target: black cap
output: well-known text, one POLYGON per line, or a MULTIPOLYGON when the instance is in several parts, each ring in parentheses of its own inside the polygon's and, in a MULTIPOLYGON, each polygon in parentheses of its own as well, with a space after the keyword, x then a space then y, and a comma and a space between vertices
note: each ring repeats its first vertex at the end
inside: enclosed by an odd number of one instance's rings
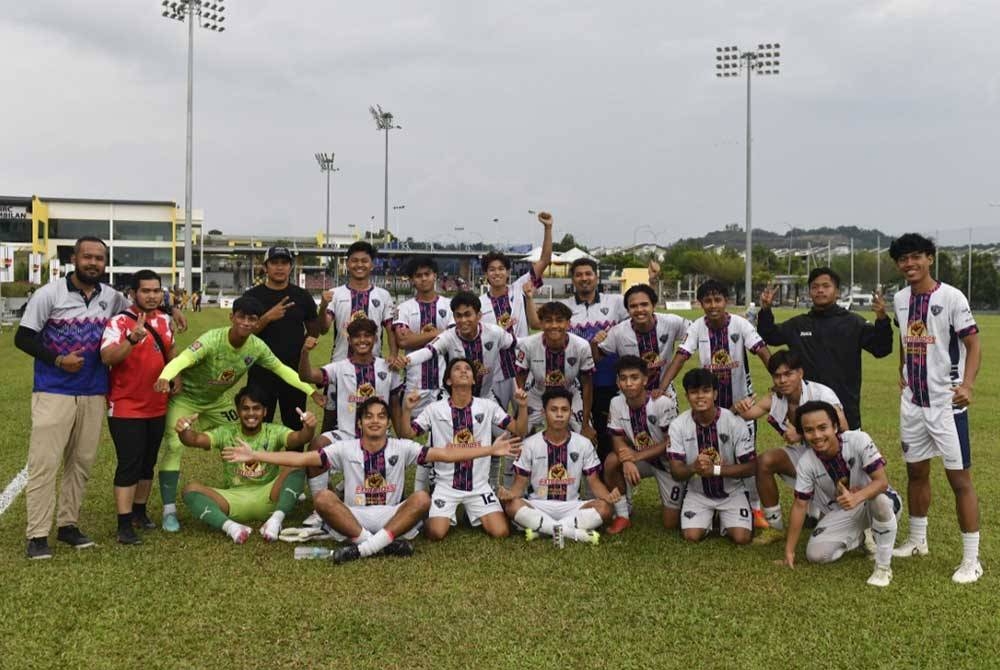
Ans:
POLYGON ((289 251, 287 247, 279 246, 269 247, 266 253, 264 261, 266 263, 271 260, 281 258, 285 258, 291 262, 293 260, 291 252, 289 251))

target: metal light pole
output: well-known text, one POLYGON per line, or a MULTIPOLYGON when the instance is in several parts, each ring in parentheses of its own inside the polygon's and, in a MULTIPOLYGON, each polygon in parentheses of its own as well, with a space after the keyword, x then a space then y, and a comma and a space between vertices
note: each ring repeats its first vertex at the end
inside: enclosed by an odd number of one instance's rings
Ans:
MULTIPOLYGON (((406 205, 404 204, 398 204, 393 206, 393 211, 397 212, 405 209, 406 205)), ((397 240, 401 239, 400 235, 399 214, 396 214, 397 220, 397 230, 396 234, 397 240)))
POLYGON ((716 76, 720 78, 737 77, 745 70, 747 91, 746 102, 746 200, 745 287, 747 305, 749 306, 752 294, 752 235, 751 212, 751 72, 761 75, 779 75, 780 44, 776 43, 758 44, 758 49, 751 51, 742 51, 736 46, 716 47, 716 76))
POLYGON ((381 131, 385 130, 385 165, 384 198, 384 219, 383 226, 385 235, 389 233, 388 222, 388 179, 389 171, 388 167, 389 157, 389 131, 393 129, 403 129, 398 125, 394 125, 394 118, 391 113, 383 110, 378 104, 374 106, 370 106, 369 110, 373 117, 376 123, 377 130, 381 131))
MULTIPOLYGON (((322 153, 316 153, 315 157, 320 168, 326 175, 326 221, 324 243, 324 247, 330 247, 330 192, 331 174, 340 169, 333 167, 335 155, 333 151, 330 154, 322 153)), ((324 268, 323 277, 323 285, 325 290, 327 287, 327 281, 328 273, 326 268, 324 268)))
POLYGON ((200 27, 217 32, 225 32, 224 0, 162 0, 161 4, 163 17, 183 22, 187 19, 188 25, 187 85, 187 110, 185 210, 184 267, 183 283, 186 290, 193 291, 192 270, 193 259, 192 245, 193 139, 193 62, 194 32, 195 22, 200 27))

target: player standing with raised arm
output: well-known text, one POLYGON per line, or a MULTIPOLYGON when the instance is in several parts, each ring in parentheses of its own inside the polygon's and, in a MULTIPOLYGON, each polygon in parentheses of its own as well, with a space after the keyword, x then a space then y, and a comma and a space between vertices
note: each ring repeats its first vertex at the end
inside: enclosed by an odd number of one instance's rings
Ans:
POLYGON ((971 477, 971 455, 968 428, 968 410, 981 360, 979 329, 965 296, 956 288, 934 279, 930 274, 937 250, 932 240, 911 232, 898 238, 890 246, 889 252, 908 285, 894 295, 894 311, 902 342, 900 353, 900 430, 903 454, 907 464, 907 501, 909 516, 909 538, 893 552, 898 557, 925 555, 929 552, 926 533, 931 494, 929 475, 931 458, 942 457, 947 478, 955 496, 958 520, 962 535, 963 557, 952 578, 956 583, 977 582, 983 571, 979 559, 979 514, 978 499, 971 477))
MULTIPOLYGON (((481 298, 481 309, 483 322, 500 326, 516 339, 527 337, 531 328, 539 328, 533 300, 533 289, 541 286, 544 272, 552 258, 552 215, 547 212, 539 212, 538 219, 543 226, 544 232, 539 260, 532 263, 530 270, 509 284, 512 261, 500 251, 490 252, 482 258, 481 267, 488 283, 488 290, 481 298)), ((509 412, 515 383, 516 372, 514 351, 510 350, 501 354, 500 369, 495 379, 493 388, 497 401, 505 410, 509 412)))

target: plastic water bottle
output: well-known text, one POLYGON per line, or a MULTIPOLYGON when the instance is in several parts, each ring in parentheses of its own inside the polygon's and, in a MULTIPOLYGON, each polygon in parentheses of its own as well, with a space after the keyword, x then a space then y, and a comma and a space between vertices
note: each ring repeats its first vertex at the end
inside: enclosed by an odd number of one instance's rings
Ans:
POLYGON ((759 310, 758 306, 753 302, 751 302, 745 314, 745 317, 755 328, 757 324, 757 317, 759 310))
POLYGON ((294 560, 328 559, 333 554, 332 550, 321 547, 296 547, 294 550, 294 560))
POLYGON ((564 548, 565 541, 564 534, 564 530, 562 526, 557 524, 553 528, 552 540, 554 547, 560 549, 564 548))

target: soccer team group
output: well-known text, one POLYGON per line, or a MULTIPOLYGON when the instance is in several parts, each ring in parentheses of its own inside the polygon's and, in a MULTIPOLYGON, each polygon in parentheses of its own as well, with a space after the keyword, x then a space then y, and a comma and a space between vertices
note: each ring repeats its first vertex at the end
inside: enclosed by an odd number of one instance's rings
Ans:
MULTIPOLYGON (((432 256, 412 257, 406 268, 415 296, 399 305, 371 280, 376 249, 361 240, 347 249, 347 283, 323 294, 318 308, 310 293, 290 283, 292 256, 283 246, 267 249, 264 280, 234 302, 229 326, 207 331, 181 352, 174 349, 174 328, 187 328, 182 312, 164 308, 160 278, 148 269, 133 275, 130 301, 100 281, 108 253, 102 240, 82 237, 74 249, 75 272, 38 290, 28 304, 14 342, 36 359, 27 491, 27 556, 47 559, 60 463, 64 466, 56 520, 58 541, 80 549, 94 544, 78 527, 79 509, 105 415, 118 458, 113 486, 120 544, 141 544, 139 529, 156 529, 146 510, 156 469, 165 531, 180 532, 177 504, 181 460, 187 448, 221 451, 222 487, 189 481, 180 493, 190 517, 244 544, 257 524, 265 541, 343 540, 330 558, 339 563, 373 555, 411 556, 416 535, 440 541, 463 516, 493 538, 508 536, 512 527, 526 537, 597 544, 602 525, 611 535, 628 531, 633 490, 647 477, 657 482, 663 527, 697 543, 715 530, 736 544, 785 540, 784 562, 792 568, 802 530, 809 532, 806 560, 826 564, 859 547, 875 555, 871 586, 891 583, 891 558, 926 555, 931 459, 941 458, 956 501, 964 555, 952 579, 964 584, 980 578, 978 500, 971 480, 967 414, 981 357, 977 327, 964 294, 933 278, 934 242, 913 233, 898 237, 889 250, 907 285, 893 297, 892 311, 899 330, 900 437, 907 470, 908 539, 896 546, 897 521, 904 503, 888 481, 883 454, 860 425, 861 352, 889 356, 895 339, 884 299, 876 293, 873 323, 837 306, 840 278, 830 268, 816 268, 808 277, 812 309, 781 324, 774 322, 772 287, 760 295, 760 312, 747 318, 727 311, 727 286, 710 279, 696 289, 704 315, 694 321, 656 310, 659 297, 650 285, 633 285, 623 296, 600 292, 596 262, 582 258, 571 265, 574 297, 535 305, 534 295, 552 255, 552 216, 542 212, 543 241, 539 260, 512 281, 512 260, 498 251, 482 257, 485 293, 438 296, 438 268, 432 256), (758 355, 772 378, 769 393, 753 394, 748 359, 758 355), (314 511, 297 529, 283 523, 308 488, 314 511), (778 447, 757 453, 757 418, 776 430, 778 447), (316 368, 309 354, 332 328, 331 362, 316 368), (795 492, 787 527, 779 501, 779 477, 795 492), (409 466, 416 466, 412 492, 403 494, 409 466), (324 409, 322 423, 308 407, 309 397, 324 409), (690 409, 679 414, 677 394, 684 393, 690 409), (331 488, 330 472, 340 473, 343 481, 331 488), (788 346, 772 354, 767 344, 788 346)), ((650 263, 650 284, 660 270, 650 263)))

